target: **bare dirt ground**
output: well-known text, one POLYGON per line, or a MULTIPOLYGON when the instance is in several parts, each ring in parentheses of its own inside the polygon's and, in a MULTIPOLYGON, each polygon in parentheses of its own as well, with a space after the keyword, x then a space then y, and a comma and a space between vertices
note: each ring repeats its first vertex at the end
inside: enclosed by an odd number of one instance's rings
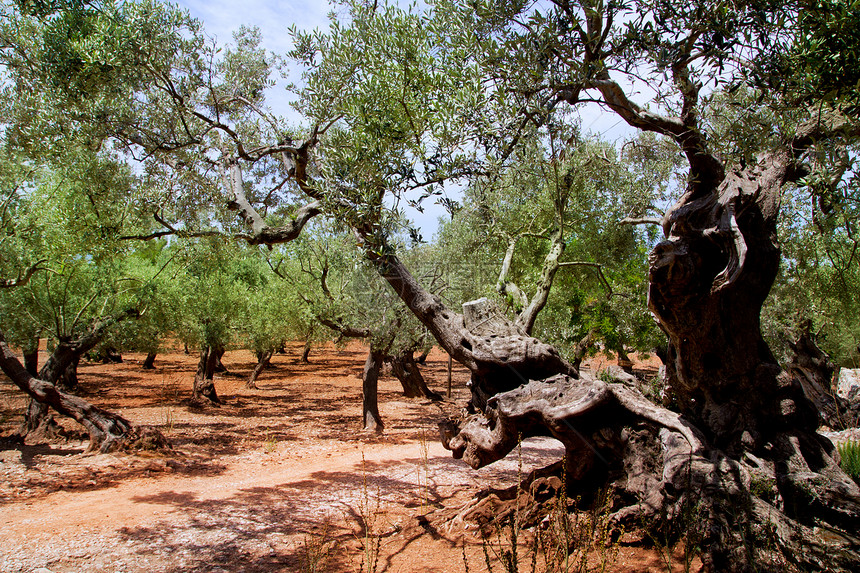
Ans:
MULTIPOLYGON (((362 346, 316 348, 308 365, 296 362, 302 346, 298 342, 276 357, 253 391, 244 387, 254 359, 247 351, 227 352, 223 362, 234 375, 216 376, 216 387, 225 404, 220 407, 192 407, 188 401, 197 358, 178 352, 159 355, 155 370, 142 370, 143 355, 127 354, 122 364, 81 363, 81 395, 102 407, 122 414, 136 424, 157 426, 173 444, 172 453, 84 455, 83 435, 61 443, 18 445, 0 440, 0 573, 101 571, 131 573, 318 571, 485 571, 484 540, 472 523, 449 519, 483 488, 512 486, 522 474, 562 458, 561 444, 549 439, 526 441, 521 453, 476 472, 452 457, 438 442, 436 423, 443 413, 465 403, 467 372, 454 366, 452 401, 405 400, 397 380, 387 375, 380 380, 380 411, 386 426, 382 436, 360 432, 362 346)), ((671 568, 660 550, 623 545, 609 571, 684 571, 681 553, 674 553, 671 568)), ((7 436, 21 423, 25 399, 4 379, 0 381, 0 435, 7 436)), ((447 356, 435 349, 422 370, 431 388, 444 394, 447 375, 447 356)), ((80 433, 72 421, 61 421, 72 433, 80 433)), ((532 570, 527 561, 520 570, 532 570)))

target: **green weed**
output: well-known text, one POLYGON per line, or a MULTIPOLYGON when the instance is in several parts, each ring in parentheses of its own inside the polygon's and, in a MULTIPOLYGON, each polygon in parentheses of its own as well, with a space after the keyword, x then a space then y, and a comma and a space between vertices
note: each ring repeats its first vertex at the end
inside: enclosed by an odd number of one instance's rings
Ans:
POLYGON ((178 399, 178 380, 176 378, 169 380, 162 375, 160 396, 161 400, 161 412, 162 432, 166 435, 170 435, 175 427, 176 421, 176 415, 171 405, 178 399))
POLYGON ((838 445, 837 449, 840 456, 840 467, 856 482, 860 483, 860 441, 852 440, 848 440, 838 445))
POLYGON ((423 469, 423 480, 422 477, 422 466, 418 467, 418 482, 419 494, 421 501, 421 505, 420 512, 423 513, 429 509, 430 500, 429 499, 429 447, 427 437, 422 429, 420 437, 420 444, 423 469))
POLYGON ((277 448, 278 440, 276 436, 268 431, 266 433, 266 439, 264 443, 264 449, 266 453, 273 453, 277 448))

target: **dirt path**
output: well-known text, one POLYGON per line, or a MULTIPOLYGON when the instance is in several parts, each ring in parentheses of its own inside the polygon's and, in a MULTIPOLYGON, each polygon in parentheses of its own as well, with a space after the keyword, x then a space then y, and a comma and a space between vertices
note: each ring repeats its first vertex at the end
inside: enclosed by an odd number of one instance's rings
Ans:
MULTIPOLYGON (((258 390, 245 390, 243 377, 224 376, 215 382, 226 403, 222 408, 194 409, 185 403, 193 374, 193 358, 179 353, 159 357, 157 371, 142 371, 138 355, 119 365, 86 365, 81 369, 82 391, 97 404, 120 412, 138 424, 156 425, 170 437, 176 451, 166 456, 82 455, 83 443, 0 448, 0 573, 105 571, 131 573, 318 571, 368 571, 367 556, 377 557, 376 571, 465 571, 464 554, 471 571, 485 571, 481 537, 469 523, 441 523, 437 515, 462 507, 482 488, 511 486, 520 475, 561 458, 561 444, 548 439, 525 442, 521 453, 476 472, 452 457, 439 443, 434 428, 440 407, 427 401, 403 400, 397 381, 385 377, 380 384, 380 409, 387 428, 381 437, 355 431, 360 415, 360 383, 356 378, 364 357, 363 347, 338 348, 328 347, 307 366, 283 357, 260 381, 258 390), (379 537, 378 547, 363 536, 367 532, 379 537)), ((624 548, 615 567, 621 571, 665 571, 656 552, 624 548)), ((0 382, 0 405, 4 434, 14 428, 23 402, 7 384, 0 382)), ((430 386, 444 392, 446 357, 433 354, 424 370, 430 386)), ((247 372, 253 365, 249 353, 229 353, 225 362, 232 371, 247 372)), ((464 393, 465 372, 455 372, 455 395, 464 393)))
MULTIPOLYGON (((0 537, 3 541, 0 571, 24 572, 43 567, 56 573, 68 571, 111 571, 140 572, 301 570, 305 546, 328 538, 334 545, 357 546, 353 533, 360 534, 362 522, 375 520, 376 532, 386 535, 381 555, 393 554, 391 567, 409 558, 411 565, 389 570, 414 570, 414 555, 403 555, 404 533, 422 509, 440 506, 461 491, 473 491, 478 484, 515 480, 519 464, 512 459, 477 473, 455 460, 436 442, 411 441, 403 444, 374 443, 350 448, 279 448, 270 452, 260 449, 223 460, 225 468, 216 475, 164 475, 157 478, 134 478, 109 489, 52 493, 22 504, 3 507, 0 517, 0 537)), ((524 446, 522 458, 524 472, 562 454, 558 444, 548 440, 524 446)), ((153 466, 163 465, 167 474, 170 466, 158 459, 153 466)), ((448 543, 455 546, 458 540, 452 536, 448 543)))

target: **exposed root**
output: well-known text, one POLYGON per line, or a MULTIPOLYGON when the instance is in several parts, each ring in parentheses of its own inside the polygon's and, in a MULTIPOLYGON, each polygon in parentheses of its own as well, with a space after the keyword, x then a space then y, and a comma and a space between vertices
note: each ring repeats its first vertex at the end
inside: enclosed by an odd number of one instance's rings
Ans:
POLYGON ((114 441, 115 449, 125 452, 136 452, 140 451, 157 452, 161 452, 172 451, 172 446, 169 441, 157 428, 142 426, 137 428, 133 435, 127 436, 122 440, 114 441))
MULTIPOLYGON (((738 459, 710 446, 697 429, 677 414, 648 401, 638 391, 620 384, 559 376, 543 381, 533 381, 518 389, 491 397, 485 413, 442 427, 445 446, 476 469, 508 455, 522 438, 550 434, 566 446, 567 497, 584 497, 596 491, 608 491, 613 499, 611 522, 617 529, 643 529, 649 538, 672 544, 685 537, 688 545, 700 546, 705 571, 853 571, 860 558, 860 546, 855 533, 860 525, 860 489, 836 464, 833 445, 824 437, 801 430, 776 431, 767 445, 738 459)), ((537 479, 513 492, 492 492, 462 511, 458 519, 481 521, 514 511, 531 522, 549 510, 531 506, 546 505, 551 482, 537 479)))

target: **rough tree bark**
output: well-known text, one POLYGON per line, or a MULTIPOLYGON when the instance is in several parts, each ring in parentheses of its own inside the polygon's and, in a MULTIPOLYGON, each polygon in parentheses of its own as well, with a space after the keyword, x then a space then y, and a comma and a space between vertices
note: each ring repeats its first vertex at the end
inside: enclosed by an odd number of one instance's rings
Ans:
POLYGON ((391 363, 392 373, 400 382, 403 388, 404 396, 411 398, 427 398, 434 401, 443 400, 441 395, 429 389, 421 373, 417 363, 414 357, 414 351, 410 350, 405 350, 395 356, 386 358, 391 363))
POLYGON ((71 417, 84 426, 89 435, 90 441, 88 451, 109 451, 138 438, 137 432, 129 421, 120 416, 96 407, 80 398, 58 390, 55 385, 35 377, 24 368, 8 346, 2 332, 0 332, 0 367, 16 386, 32 398, 33 403, 48 405, 61 414, 71 417))
POLYGON ((24 421, 14 434, 15 439, 23 440, 28 439, 38 442, 48 442, 62 439, 62 428, 53 417, 48 404, 39 402, 31 396, 28 402, 24 415, 24 421))
POLYGON ((70 363, 66 367, 60 375, 59 379, 57 380, 56 385, 60 388, 67 391, 73 391, 78 388, 78 378, 77 371, 81 358, 81 354, 77 354, 72 358, 70 363))
POLYGON ((257 362, 249 377, 246 387, 250 389, 257 389, 256 381, 264 369, 269 365, 275 350, 273 347, 263 351, 259 351, 256 353, 257 357, 257 362))
POLYGON ((231 374, 222 361, 222 358, 226 351, 226 349, 220 346, 216 348, 214 355, 214 360, 215 360, 212 372, 215 373, 222 373, 227 375, 231 374))
POLYGON ((789 342, 793 355, 786 368, 792 378, 799 381, 807 398, 814 404, 823 422, 833 430, 841 430, 857 426, 860 421, 860 401, 849 402, 833 391, 832 384, 836 367, 817 344, 810 320, 805 322, 801 328, 801 334, 795 342, 789 342))
POLYGON ((300 363, 307 364, 309 363, 309 355, 311 351, 312 346, 310 340, 306 340, 303 347, 302 352, 300 359, 299 358, 300 363))
POLYGON ((192 398, 193 401, 198 401, 202 398, 206 398, 211 404, 220 404, 221 402, 217 395, 213 379, 219 360, 219 355, 220 349, 210 345, 202 347, 199 357, 198 366, 193 383, 192 398))
POLYGON ((443 426, 443 443, 475 469, 496 461, 515 448, 520 438, 550 434, 565 444, 569 495, 587 498, 600 488, 608 486, 615 501, 612 521, 633 530, 644 527, 673 539, 683 534, 700 548, 706 571, 782 571, 797 568, 810 571, 852 571, 858 560, 858 542, 854 532, 860 512, 860 489, 832 463, 833 446, 819 435, 799 433, 785 435, 774 443, 771 455, 783 461, 774 463, 750 453, 741 461, 709 446, 704 435, 683 416, 649 402, 638 391, 622 384, 601 382, 587 374, 578 380, 558 375, 491 398, 484 416, 473 416, 464 423, 443 426), (809 462, 799 452, 816 450, 826 455, 809 462))
POLYGON ((378 408, 378 381, 379 375, 384 359, 384 353, 371 349, 368 353, 363 372, 362 379, 362 412, 363 426, 365 430, 380 433, 383 431, 384 427, 378 408))

